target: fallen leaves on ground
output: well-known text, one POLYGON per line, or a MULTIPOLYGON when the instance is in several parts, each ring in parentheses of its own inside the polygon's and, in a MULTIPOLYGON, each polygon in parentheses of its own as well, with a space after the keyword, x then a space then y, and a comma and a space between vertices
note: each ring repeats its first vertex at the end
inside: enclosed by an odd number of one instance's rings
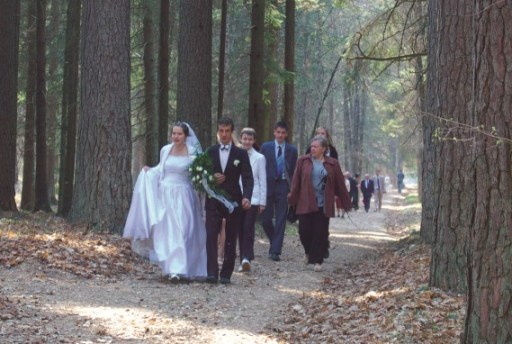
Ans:
POLYGON ((0 219, 0 265, 10 268, 18 265, 28 260, 35 260, 47 267, 63 270, 85 278, 91 278, 95 276, 113 277, 120 274, 141 272, 151 270, 150 265, 146 263, 139 257, 132 253, 129 241, 117 235, 105 234, 87 231, 85 227, 71 225, 61 218, 40 213, 24 214, 16 218, 6 218, 0 219))
POLYGON ((284 342, 325 343, 458 343, 463 326, 464 312, 464 298, 459 295, 451 295, 439 290, 428 287, 430 256, 430 248, 426 245, 409 242, 407 247, 396 250, 384 247, 377 258, 365 261, 324 279, 321 289, 303 296, 300 300, 289 305, 288 312, 283 325, 273 328, 284 342))

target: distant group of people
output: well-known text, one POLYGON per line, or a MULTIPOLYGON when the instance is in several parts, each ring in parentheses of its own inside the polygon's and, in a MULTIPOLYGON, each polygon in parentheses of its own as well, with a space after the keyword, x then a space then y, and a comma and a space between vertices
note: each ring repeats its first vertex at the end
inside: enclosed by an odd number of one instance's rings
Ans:
POLYGON ((217 121, 218 143, 205 150, 213 163, 214 180, 224 196, 237 206, 230 207, 219 197, 205 197, 203 214, 203 204, 190 179, 189 167, 202 149, 193 129, 187 123, 179 122, 172 127, 171 136, 172 142, 161 149, 159 165, 152 167, 144 167, 137 179, 123 237, 131 239, 133 250, 161 266, 162 273, 172 281, 184 279, 197 279, 212 283, 229 284, 236 264, 237 252, 237 242, 239 247, 239 272, 250 272, 254 254, 255 225, 259 215, 264 232, 269 240, 268 258, 277 262, 281 260, 282 250, 289 206, 293 207, 298 217, 298 229, 306 264, 311 264, 314 271, 321 271, 323 262, 329 255, 329 219, 359 208, 359 187, 362 191, 364 207, 368 212, 371 196, 375 197, 376 209, 381 210, 382 194, 386 192, 384 178, 376 170, 376 176, 370 179, 368 174, 361 182, 358 174, 353 178, 349 173, 343 174, 338 160, 338 155, 326 128, 318 127, 305 154, 299 157, 297 148, 286 141, 288 133, 287 123, 278 121, 273 128, 274 140, 263 143, 258 151, 255 146, 257 133, 251 128, 243 128, 240 132, 240 144, 234 134, 234 121, 224 116, 217 121), (218 237, 223 228, 225 232, 222 262, 218 262, 218 237))

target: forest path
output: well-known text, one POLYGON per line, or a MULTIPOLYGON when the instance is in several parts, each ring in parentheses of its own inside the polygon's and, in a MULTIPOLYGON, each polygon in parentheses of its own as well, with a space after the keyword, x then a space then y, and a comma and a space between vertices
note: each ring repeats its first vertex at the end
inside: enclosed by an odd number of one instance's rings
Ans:
POLYGON ((276 262, 267 259, 268 241, 259 234, 255 246, 255 257, 250 274, 234 273, 231 285, 211 285, 202 283, 172 284, 162 279, 158 268, 153 268, 141 275, 122 275, 115 278, 98 278, 86 279, 58 270, 49 270, 36 262, 22 264, 10 269, 0 268, 0 295, 16 301, 22 315, 17 319, 3 319, 0 307, 0 343, 51 343, 55 342, 72 343, 279 343, 279 335, 273 330, 286 315, 290 304, 305 294, 319 289, 324 279, 345 269, 354 268, 354 263, 372 256, 379 245, 399 239, 387 233, 390 215, 402 202, 403 197, 392 190, 384 195, 384 206, 382 212, 350 212, 350 218, 331 218, 330 231, 331 250, 329 259, 324 263, 322 272, 315 272, 303 263, 303 250, 294 226, 288 226, 283 249, 282 261, 276 262))

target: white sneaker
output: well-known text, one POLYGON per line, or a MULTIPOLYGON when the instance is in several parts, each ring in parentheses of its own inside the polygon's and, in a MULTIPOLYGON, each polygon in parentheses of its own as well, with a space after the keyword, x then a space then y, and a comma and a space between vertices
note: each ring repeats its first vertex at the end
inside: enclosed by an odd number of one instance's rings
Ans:
POLYGON ((322 265, 320 264, 315 264, 314 266, 314 270, 315 272, 319 272, 323 270, 322 265))
POLYGON ((247 259, 245 257, 242 261, 241 268, 242 268, 242 272, 249 272, 251 268, 250 261, 247 259))
POLYGON ((241 264, 237 270, 239 272, 243 272, 243 267, 241 264))
POLYGON ((309 263, 309 255, 307 254, 305 254, 304 263, 306 265, 310 264, 309 263))

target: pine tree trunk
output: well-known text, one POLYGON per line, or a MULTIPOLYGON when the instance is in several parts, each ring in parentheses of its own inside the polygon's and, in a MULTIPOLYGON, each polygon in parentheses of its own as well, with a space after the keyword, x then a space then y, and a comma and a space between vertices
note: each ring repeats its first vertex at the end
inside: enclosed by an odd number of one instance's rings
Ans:
POLYGON ((190 122, 203 146, 209 146, 212 142, 212 119, 211 113, 212 101, 211 97, 212 63, 212 2, 208 0, 200 0, 196 1, 180 1, 179 14, 180 21, 179 25, 178 60, 177 114, 179 119, 185 119, 190 122))
POLYGON ((474 183, 470 181, 473 173, 472 163, 466 160, 472 156, 473 144, 470 133, 466 129, 465 125, 471 125, 469 117, 471 93, 472 73, 471 57, 472 43, 466 36, 471 30, 471 6, 454 0, 441 3, 440 13, 453 13, 458 15, 450 16, 439 16, 438 26, 439 34, 436 38, 440 48, 429 53, 438 55, 432 58, 440 63, 431 72, 440 74, 431 76, 439 81, 434 85, 436 89, 431 95, 435 97, 431 103, 438 105, 430 110, 435 118, 446 119, 446 121, 439 121, 435 145, 439 152, 437 189, 441 192, 436 197, 436 220, 433 224, 434 236, 431 264, 430 285, 446 290, 461 292, 466 291, 467 247, 468 230, 474 211, 474 183))
POLYGON ((462 342, 467 344, 488 343, 512 343, 512 310, 510 306, 512 291, 512 237, 511 233, 512 225, 512 96, 510 90, 510 80, 512 73, 511 49, 512 33, 510 26, 512 19, 512 9, 509 2, 476 0, 470 2, 474 7, 465 13, 473 22, 473 29, 466 32, 466 38, 473 48, 472 61, 474 84, 463 84, 461 79, 461 86, 472 87, 473 106, 470 112, 473 116, 471 124, 487 134, 474 134, 473 168, 476 170, 470 175, 473 188, 476 195, 473 203, 466 204, 475 208, 470 227, 470 246, 467 306, 464 336, 462 342))
MULTIPOLYGON (((55 189, 55 168, 58 157, 56 152, 57 146, 57 130, 58 98, 60 93, 55 91, 58 89, 57 85, 60 81, 60 76, 57 75, 58 71, 60 50, 58 50, 56 45, 49 45, 48 52, 48 70, 49 90, 47 94, 47 164, 48 190, 49 200, 51 204, 57 204, 55 189)), ((61 0, 50 0, 50 10, 51 8, 47 39, 50 43, 55 41, 59 33, 58 31, 60 27, 61 0)))
POLYGON ((224 94, 225 72, 226 41, 227 21, 227 0, 221 0, 221 18, 220 31, 219 62, 218 85, 217 108, 217 118, 222 117, 224 109, 224 94))
POLYGON ((254 128, 258 134, 265 133, 264 109, 263 98, 264 66, 263 62, 265 45, 264 37, 265 29, 265 0, 253 0, 251 10, 251 37, 250 60, 249 85, 249 97, 248 120, 248 126, 254 128))
POLYGON ((50 212, 51 210, 48 195, 47 160, 47 151, 46 114, 47 110, 46 95, 46 31, 45 27, 46 17, 46 0, 36 0, 36 6, 37 48, 36 89, 36 118, 35 122, 36 136, 36 150, 35 173, 35 196, 34 211, 40 211, 50 212))
POLYGON ((83 26, 81 76, 81 114, 78 125, 77 163, 75 185, 71 211, 69 217, 73 221, 81 221, 87 223, 94 229, 121 233, 129 206, 132 187, 131 172, 130 82, 130 0, 104 0, 102 1, 84 1, 82 20, 83 26))
POLYGON ((2 35, 0 39, 0 124, 0 160, 2 163, 0 165, 0 210, 11 211, 17 211, 15 200, 16 166, 17 104, 18 65, 19 37, 20 3, 18 0, 11 0, 9 1, 0 1, 0 31, 2 35))
POLYGON ((62 110, 60 140, 59 196, 58 199, 58 214, 65 216, 69 214, 72 202, 75 164, 76 138, 77 105, 78 95, 78 74, 80 31, 80 22, 81 0, 75 0, 67 3, 65 45, 64 57, 65 61, 63 70, 62 110))
POLYGON ((295 77, 295 6, 295 0, 286 0, 285 11, 285 49, 284 56, 285 54, 284 68, 289 74, 289 79, 284 85, 284 113, 283 118, 288 124, 288 140, 293 142, 294 105, 295 85, 294 81, 295 77))
POLYGON ((35 1, 29 1, 27 9, 27 64, 26 101, 24 135, 23 176, 21 202, 20 208, 24 210, 32 210, 34 206, 35 188, 34 184, 35 170, 35 103, 36 81, 36 62, 37 58, 36 53, 36 5, 35 1))
POLYGON ((169 71, 170 49, 170 0, 160 0, 160 24, 159 47, 159 63, 158 67, 159 93, 158 99, 159 103, 158 108, 158 146, 162 147, 169 141, 168 134, 169 112, 169 71))
POLYGON ((144 0, 142 3, 144 15, 143 22, 143 38, 144 52, 143 56, 144 74, 144 104, 146 119, 146 130, 145 135, 146 161, 147 165, 152 166, 157 165, 159 158, 158 135, 158 115, 156 111, 155 96, 155 65, 154 38, 155 34, 152 6, 152 0, 144 0))

